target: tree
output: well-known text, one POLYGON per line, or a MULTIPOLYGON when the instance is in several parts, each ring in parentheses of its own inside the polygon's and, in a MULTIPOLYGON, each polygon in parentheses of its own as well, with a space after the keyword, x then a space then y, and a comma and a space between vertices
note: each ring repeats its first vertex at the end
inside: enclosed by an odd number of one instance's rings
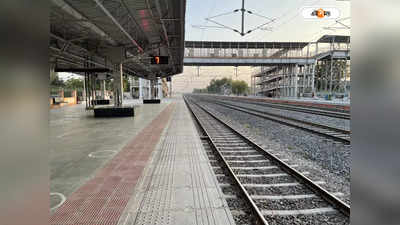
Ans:
POLYGON ((234 94, 239 95, 245 94, 247 93, 249 88, 247 83, 244 81, 232 81, 232 79, 224 77, 225 78, 219 79, 212 79, 207 87, 203 89, 195 89, 194 88, 193 93, 206 93, 225 94, 229 94, 231 89, 234 94))
POLYGON ((223 89, 223 87, 230 87, 232 82, 232 80, 224 77, 225 78, 219 79, 213 79, 209 82, 211 83, 206 87, 208 93, 221 93, 223 89))
POLYGON ((130 85, 130 84, 129 80, 127 76, 124 76, 123 78, 123 82, 124 92, 130 92, 130 88, 131 90, 130 85))
POLYGON ((82 89, 84 88, 84 84, 82 79, 72 78, 70 79, 65 82, 65 86, 68 88, 73 89, 82 89))
POLYGON ((61 80, 56 72, 51 72, 50 75, 50 85, 56 87, 64 87, 65 85, 63 80, 61 80))
POLYGON ((241 95, 246 94, 249 88, 247 83, 245 81, 241 80, 242 81, 232 81, 232 92, 237 95, 241 95))

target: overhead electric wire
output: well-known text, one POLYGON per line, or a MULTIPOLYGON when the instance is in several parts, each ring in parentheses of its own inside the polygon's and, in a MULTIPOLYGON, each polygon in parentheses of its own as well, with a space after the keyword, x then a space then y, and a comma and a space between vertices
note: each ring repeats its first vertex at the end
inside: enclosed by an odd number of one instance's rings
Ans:
MULTIPOLYGON (((282 27, 282 26, 287 24, 297 17, 299 13, 299 9, 302 7, 298 7, 297 9, 298 9, 297 13, 289 19, 277 25, 277 27, 280 26, 278 27, 282 27)), ((318 3, 319 2, 321 1, 319 0, 316 1, 310 4, 313 5, 314 5, 318 3)), ((306 2, 305 0, 299 5, 302 6, 303 3, 306 2)), ((284 17, 279 17, 282 18, 284 17)), ((289 11, 291 11, 290 9, 289 11)))

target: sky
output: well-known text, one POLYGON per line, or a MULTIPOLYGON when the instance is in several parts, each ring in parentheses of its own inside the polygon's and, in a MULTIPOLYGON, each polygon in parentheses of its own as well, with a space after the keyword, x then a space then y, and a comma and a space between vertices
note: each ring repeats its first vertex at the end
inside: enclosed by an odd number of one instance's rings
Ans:
MULTIPOLYGON (((345 18, 350 17, 350 1, 343 0, 339 1, 335 0, 245 0, 245 7, 246 9, 262 16, 275 19, 273 23, 266 25, 272 30, 256 30, 249 34, 243 37, 233 31, 225 29, 205 28, 201 29, 197 26, 216 26, 216 24, 206 21, 205 18, 225 13, 230 13, 230 14, 219 17, 214 18, 215 21, 234 28, 240 31, 241 23, 241 17, 240 12, 235 13, 231 13, 233 10, 241 8, 242 0, 187 0, 186 10, 185 33, 185 40, 190 41, 248 41, 252 42, 273 41, 314 41, 326 34, 350 35, 350 30, 338 30, 334 31, 322 29, 335 24, 335 20, 305 20, 301 14, 301 9, 308 6, 333 7, 337 8, 340 12, 340 18, 345 18)), ((195 88, 205 88, 212 78, 232 77, 232 79, 237 79, 246 81, 250 86, 250 80, 251 74, 261 69, 258 67, 238 67, 238 76, 235 77, 235 67, 189 67, 185 66, 183 74, 173 76, 173 91, 182 92, 190 92, 195 88)), ((245 20, 245 30, 251 29, 269 21, 270 20, 253 15, 246 15, 245 20)), ((66 79, 71 75, 70 73, 59 74, 62 79, 66 79)), ((350 25, 350 18, 343 23, 350 25)))
MULTIPOLYGON (((303 41, 307 42, 316 40, 325 34, 350 35, 350 30, 341 30, 331 31, 322 28, 331 26, 335 24, 335 20, 305 20, 301 14, 301 8, 309 6, 334 7, 340 11, 340 18, 350 17, 350 1, 322 0, 245 0, 245 9, 266 17, 276 19, 273 23, 266 25, 272 28, 272 31, 264 30, 257 30, 243 37, 232 31, 225 29, 206 28, 201 30, 198 26, 218 26, 205 20, 206 18, 225 13, 241 8, 242 0, 187 0, 185 32, 185 39, 188 41, 247 41, 251 42, 262 41, 303 41)), ((234 67, 189 67, 186 66, 183 73, 173 77, 173 91, 182 92, 190 92, 195 88, 205 88, 212 78, 232 77, 234 79, 245 80, 250 86, 250 80, 251 74, 261 69, 258 67, 238 67, 238 75, 236 78, 234 67)), ((241 24, 241 16, 239 12, 214 18, 214 20, 227 26, 240 30, 241 24)), ((245 17, 245 30, 251 29, 269 21, 261 17, 250 15, 245 17)), ((345 25, 350 25, 350 19, 344 21, 345 25)))

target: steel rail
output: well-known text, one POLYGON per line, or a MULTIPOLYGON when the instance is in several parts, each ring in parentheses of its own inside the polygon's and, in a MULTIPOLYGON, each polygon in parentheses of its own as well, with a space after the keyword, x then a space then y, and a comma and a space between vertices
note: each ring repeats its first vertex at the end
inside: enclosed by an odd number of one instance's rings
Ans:
POLYGON ((233 106, 227 103, 208 101, 209 102, 228 108, 243 112, 252 115, 273 121, 300 129, 333 139, 342 142, 346 144, 350 144, 351 143, 350 139, 345 138, 326 133, 319 130, 296 124, 297 123, 303 124, 311 127, 315 127, 339 133, 345 135, 350 138, 350 131, 340 129, 332 127, 314 123, 300 120, 289 117, 284 116, 265 112, 253 109, 249 110, 248 108, 237 106, 233 106), (277 118, 281 118, 282 119, 291 121, 296 123, 287 122, 277 118), (278 117, 274 118, 273 117, 278 117))
MULTIPOLYGON (((286 103, 272 102, 267 100, 269 99, 265 99, 266 101, 262 101, 265 100, 261 98, 243 98, 237 97, 223 96, 203 95, 207 97, 209 96, 216 97, 221 99, 242 101, 247 103, 254 102, 252 103, 268 104, 286 106, 291 107, 289 106, 296 107, 310 109, 314 109, 323 111, 332 112, 336 112, 340 113, 349 114, 351 110, 347 110, 338 108, 324 108, 320 106, 312 105, 304 105, 300 103, 302 102, 296 103, 286 103)), ((201 95, 196 95, 199 96, 201 95)))
POLYGON ((319 185, 314 182, 305 176, 300 172, 289 165, 280 159, 273 155, 251 140, 243 134, 235 129, 231 126, 219 118, 213 113, 208 110, 204 107, 195 102, 191 101, 191 103, 197 106, 217 121, 224 125, 224 126, 237 135, 248 144, 258 151, 263 154, 268 158, 277 163, 282 169, 312 190, 317 194, 336 208, 346 216, 349 217, 350 215, 350 206, 338 198, 327 191, 319 185))
POLYGON ((219 104, 223 104, 228 105, 234 107, 245 109, 264 114, 281 118, 289 120, 296 122, 314 126, 330 130, 341 133, 346 134, 350 134, 350 131, 333 127, 328 126, 326 125, 314 123, 302 120, 297 119, 290 117, 277 114, 273 113, 271 113, 255 109, 247 108, 248 107, 234 105, 230 103, 222 102, 217 103, 219 104))
MULTIPOLYGON (((310 109, 312 108, 307 108, 299 106, 293 106, 280 104, 272 103, 251 102, 247 101, 239 101, 246 104, 249 104, 261 106, 274 108, 287 110, 291 111, 295 111, 313 114, 331 117, 335 118, 344 119, 350 120, 350 114, 341 112, 330 111, 318 109, 316 108, 310 109)), ((233 101, 231 100, 226 100, 229 101, 233 101)))
POLYGON ((232 169, 227 162, 216 146, 212 138, 205 128, 204 127, 198 116, 194 111, 186 98, 184 96, 184 100, 188 108, 192 114, 198 125, 205 135, 206 136, 202 136, 202 140, 203 139, 207 138, 211 146, 217 154, 218 156, 222 161, 225 167, 229 172, 230 175, 238 186, 240 188, 241 194, 245 196, 245 199, 250 206, 252 210, 252 212, 256 217, 256 224, 259 225, 269 225, 263 215, 250 196, 250 195, 245 188, 241 183, 239 179, 235 174, 232 169))

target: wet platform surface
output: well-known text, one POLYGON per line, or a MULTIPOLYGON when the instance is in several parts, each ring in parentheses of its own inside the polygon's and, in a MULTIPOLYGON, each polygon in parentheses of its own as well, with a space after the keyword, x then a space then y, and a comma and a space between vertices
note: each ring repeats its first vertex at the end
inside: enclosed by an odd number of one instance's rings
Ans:
POLYGON ((156 105, 139 105, 137 101, 127 101, 128 104, 135 105, 136 116, 125 118, 94 118, 92 111, 85 111, 85 105, 79 105, 71 106, 50 110, 49 132, 50 162, 50 176, 51 208, 55 207, 59 204, 63 197, 67 198, 73 192, 94 176, 96 171, 101 168, 114 156, 145 127, 164 109, 168 106, 170 101, 166 100, 162 104, 156 105))

